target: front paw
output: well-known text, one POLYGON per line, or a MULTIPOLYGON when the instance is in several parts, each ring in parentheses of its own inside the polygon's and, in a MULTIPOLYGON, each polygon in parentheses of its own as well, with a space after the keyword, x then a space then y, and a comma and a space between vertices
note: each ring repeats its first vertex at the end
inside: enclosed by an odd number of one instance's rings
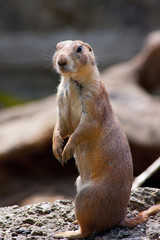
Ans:
POLYGON ((53 153, 57 160, 63 165, 62 162, 62 157, 63 145, 63 141, 60 137, 57 137, 53 138, 53 153))
POLYGON ((66 164, 68 160, 72 158, 74 154, 75 148, 74 144, 68 143, 67 144, 64 149, 62 153, 62 161, 63 165, 65 162, 66 164))
POLYGON ((62 158, 62 146, 60 145, 56 146, 53 146, 53 153, 57 160, 63 165, 62 158))

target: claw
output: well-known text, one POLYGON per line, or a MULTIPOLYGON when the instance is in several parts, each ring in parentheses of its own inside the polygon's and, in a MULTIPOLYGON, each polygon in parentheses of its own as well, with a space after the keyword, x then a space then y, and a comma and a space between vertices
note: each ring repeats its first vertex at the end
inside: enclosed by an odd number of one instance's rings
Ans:
POLYGON ((58 160, 62 166, 64 166, 64 162, 63 164, 62 158, 59 158, 58 160))
POLYGON ((63 164, 66 163, 67 163, 66 155, 66 151, 65 151, 62 157, 63 164))
POLYGON ((59 149, 57 149, 58 154, 59 156, 58 160, 62 165, 63 166, 64 166, 61 155, 59 151, 59 149))

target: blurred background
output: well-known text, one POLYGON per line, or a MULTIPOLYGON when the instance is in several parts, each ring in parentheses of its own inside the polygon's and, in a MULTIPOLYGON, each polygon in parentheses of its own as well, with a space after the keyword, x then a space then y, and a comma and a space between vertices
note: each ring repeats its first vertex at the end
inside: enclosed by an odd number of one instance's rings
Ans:
MULTIPOLYGON (((157 0, 118 0, 70 0, 66 1, 58 0, 29 0, 25 1, 17 0, 0 0, 0 141, 0 206, 6 206, 16 204, 23 205, 29 203, 44 201, 51 201, 62 198, 74 198, 75 194, 75 189, 74 184, 77 172, 72 159, 67 166, 63 167, 55 160, 52 154, 51 143, 52 132, 56 118, 55 109, 55 99, 52 95, 56 93, 56 87, 58 83, 58 76, 54 73, 52 65, 52 58, 55 48, 57 42, 69 39, 75 40, 78 39, 88 42, 94 49, 99 69, 101 72, 105 69, 113 65, 128 61, 140 52, 145 43, 146 36, 153 31, 159 30, 160 24, 160 2, 157 0)), ((139 162, 134 164, 135 168, 135 175, 140 174, 152 162, 160 155, 160 145, 141 147, 135 142, 130 141, 132 137, 128 136, 133 154, 133 159, 139 162)), ((160 172, 156 172, 158 173, 145 183, 145 186, 160 187, 160 172)), ((156 91, 156 103, 158 107, 160 102, 160 91, 156 91)), ((159 73, 156 87, 160 85, 160 75, 159 73)), ((159 54, 156 62, 157 64, 160 59, 159 54)), ((152 95, 148 88, 147 92, 152 95)), ((122 125, 127 123, 123 120, 122 125)), ((160 128, 160 124, 156 126, 160 128)))

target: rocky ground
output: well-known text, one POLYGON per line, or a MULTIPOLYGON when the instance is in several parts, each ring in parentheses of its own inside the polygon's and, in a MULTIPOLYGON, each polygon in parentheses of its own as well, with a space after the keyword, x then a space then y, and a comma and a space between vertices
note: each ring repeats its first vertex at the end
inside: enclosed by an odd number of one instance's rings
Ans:
MULTIPOLYGON (((27 240, 44 239, 50 240, 54 239, 54 233, 60 230, 62 231, 69 230, 74 230, 78 228, 78 225, 74 223, 75 219, 75 215, 73 202, 69 200, 58 200, 53 203, 46 202, 37 204, 29 205, 22 207, 16 205, 11 207, 5 207, 0 209, 0 240, 6 240, 10 239, 15 240, 23 239, 27 240)), ((160 239, 160 212, 156 216, 152 216, 146 223, 138 226, 133 229, 118 227, 105 232, 97 234, 88 238, 89 239, 103 240, 108 239, 122 239, 135 240, 160 239)), ((139 212, 160 201, 160 189, 148 188, 138 188, 132 193, 129 204, 128 209, 128 217, 132 217, 139 212)))

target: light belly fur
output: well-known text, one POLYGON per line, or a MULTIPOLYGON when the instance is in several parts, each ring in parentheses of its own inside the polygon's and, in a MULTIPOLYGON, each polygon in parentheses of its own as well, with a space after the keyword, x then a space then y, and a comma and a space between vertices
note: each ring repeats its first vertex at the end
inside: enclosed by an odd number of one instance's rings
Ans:
POLYGON ((79 91, 77 91, 76 86, 69 86, 69 88, 64 90, 63 96, 63 100, 61 106, 60 106, 62 114, 62 117, 64 120, 68 129, 69 133, 72 134, 78 126, 81 118, 82 112, 82 108, 81 97, 79 91))

